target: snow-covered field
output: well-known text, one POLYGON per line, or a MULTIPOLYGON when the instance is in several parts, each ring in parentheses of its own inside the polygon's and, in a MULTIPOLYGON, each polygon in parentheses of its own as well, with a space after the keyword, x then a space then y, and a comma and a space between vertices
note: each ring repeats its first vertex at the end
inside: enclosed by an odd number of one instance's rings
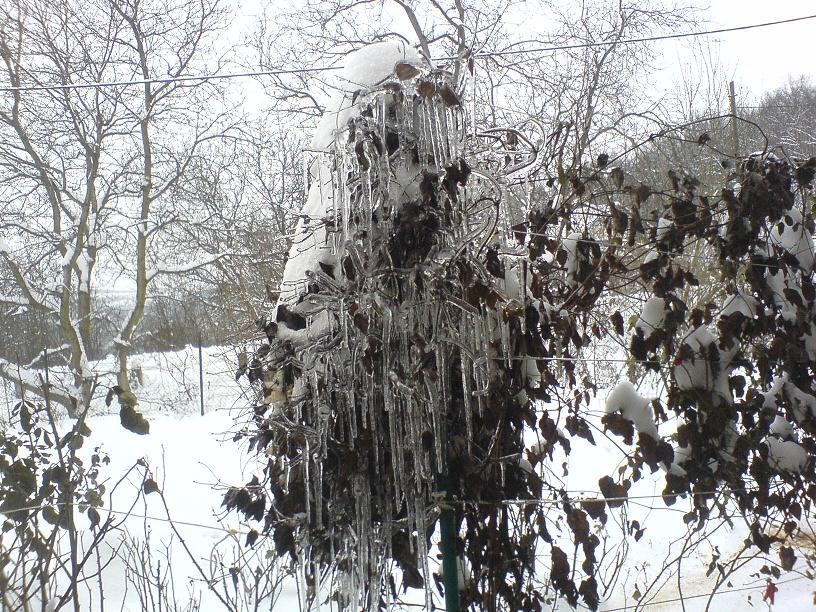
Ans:
MULTIPOLYGON (((141 364, 143 383, 137 391, 141 408, 151 422, 151 434, 141 437, 122 428, 118 416, 100 402, 87 422, 93 432, 81 451, 90 454, 99 445, 112 459, 103 472, 111 484, 142 458, 163 492, 167 505, 166 511, 158 494, 147 495, 136 506, 111 545, 126 535, 135 554, 148 537, 152 557, 135 556, 129 564, 123 547, 104 571, 105 610, 135 611, 147 609, 136 583, 138 568, 165 575, 171 567, 176 598, 183 606, 192 593, 199 610, 220 610, 224 607, 210 592, 195 563, 211 578, 221 578, 218 586, 233 590, 230 569, 243 564, 266 571, 268 545, 260 539, 251 553, 243 545, 250 526, 241 524, 235 515, 224 516, 219 507, 226 486, 243 484, 253 475, 253 461, 244 448, 232 441, 232 432, 240 427, 241 409, 247 405, 233 376, 234 358, 223 349, 204 349, 204 375, 205 416, 199 416, 198 367, 196 350, 142 356, 133 361, 141 364), (168 513, 175 523, 176 534, 166 520, 168 513)), ((644 610, 720 610, 767 609, 762 600, 766 577, 755 573, 766 562, 758 558, 733 573, 712 599, 708 598, 718 572, 705 576, 713 552, 719 552, 721 562, 729 561, 746 536, 737 519, 733 529, 724 524, 704 544, 682 554, 682 563, 669 562, 681 555, 682 539, 689 529, 682 519, 689 500, 680 500, 668 509, 662 500, 647 497, 661 492, 661 474, 644 478, 630 490, 625 519, 620 512, 609 514, 608 567, 619 567, 615 583, 608 589, 602 611, 634 610, 639 592, 644 610), (621 525, 636 520, 646 528, 638 542, 628 539, 629 549, 619 548, 621 525), (682 589, 684 606, 677 600, 682 589), (611 561, 617 553, 621 563, 611 561)), ((598 434, 598 446, 575 444, 564 480, 569 490, 595 492, 599 476, 613 475, 625 454, 598 434)), ((806 568, 801 558, 793 571, 779 577, 775 608, 791 612, 813 609, 815 584, 803 574, 806 568)), ((127 510, 143 480, 135 476, 118 490, 108 509, 127 510)), ((296 581, 286 579, 274 610, 298 610, 296 581)), ((607 393, 602 391, 596 401, 599 416, 607 393)), ((100 372, 112 364, 96 364, 100 372)), ((269 600, 258 609, 271 609, 269 600)), ((614 575, 607 570, 604 577, 610 581, 614 575)), ((419 596, 407 600, 420 602, 419 596)))

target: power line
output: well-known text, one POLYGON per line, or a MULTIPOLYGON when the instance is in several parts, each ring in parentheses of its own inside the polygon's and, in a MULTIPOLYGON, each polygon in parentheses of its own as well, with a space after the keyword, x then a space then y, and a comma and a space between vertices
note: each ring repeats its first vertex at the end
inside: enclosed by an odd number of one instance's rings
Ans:
MULTIPOLYGON (((475 54, 476 58, 481 57, 516 55, 527 53, 544 52, 617 45, 624 44, 703 36, 768 27, 814 19, 816 15, 803 16, 775 21, 710 30, 652 36, 612 41, 602 41, 536 48, 475 54)), ((531 60, 536 58, 528 58, 531 60)))
POLYGON ((757 492, 759 489, 723 489, 719 491, 687 492, 660 494, 606 497, 600 492, 596 493, 592 492, 595 497, 585 497, 571 498, 567 495, 567 499, 515 499, 493 500, 455 500, 447 499, 437 504, 441 506, 448 505, 466 505, 499 506, 503 505, 512 506, 547 505, 559 505, 565 501, 578 504, 604 502, 621 503, 633 500, 656 499, 674 498, 688 495, 692 497, 699 497, 716 495, 726 493, 746 493, 757 492))
MULTIPOLYGON (((617 502, 651 499, 664 499, 668 497, 681 497, 687 495, 694 497, 707 496, 722 494, 756 492, 758 489, 722 489, 718 491, 689 492, 611 497, 603 497, 603 493, 580 489, 563 491, 570 503, 617 502), (583 497, 569 498, 570 493, 590 494, 595 497, 583 497)), ((99 508, 100 511, 122 516, 155 521, 200 528, 238 535, 247 535, 251 532, 241 531, 237 529, 188 521, 118 510, 103 508, 99 508)), ((517 506, 530 505, 557 505, 563 503, 563 499, 540 499, 468 500, 452 500, 448 499, 436 505, 513 505, 517 506)), ((56 502, 46 505, 33 505, 3 510, 2 514, 10 515, 30 511, 38 511, 50 506, 80 506, 83 502, 56 502)))
MULTIPOLYGON (((659 605, 670 603, 683 602, 689 600, 722 595, 731 593, 762 589, 762 584, 731 589, 717 590, 709 593, 685 596, 670 599, 640 603, 636 605, 640 607, 659 605)), ((624 607, 609 608, 605 612, 624 612, 634 609, 630 606, 622 606, 624 607)), ((787 580, 775 583, 778 585, 784 584, 805 579, 810 579, 806 576, 799 576, 787 580)))
MULTIPOLYGON (((343 65, 292 69, 276 69, 235 73, 186 76, 120 81, 109 81, 61 84, 57 85, 28 85, 0 87, 0 92, 43 91, 57 91, 156 84, 187 83, 196 86, 208 81, 259 76, 275 76, 279 75, 316 73, 343 70, 343 65)), ((704 36, 768 27, 816 19, 816 14, 782 20, 708 30, 607 41, 601 41, 523 49, 478 53, 474 54, 475 59, 483 58, 519 55, 529 53, 540 53, 646 42, 704 36)), ((435 61, 454 60, 459 57, 434 57, 435 61)), ((540 58, 532 57, 520 61, 532 61, 540 58)))
POLYGON ((194 82, 190 86, 196 86, 208 81, 259 76, 274 76, 279 75, 313 73, 341 70, 344 66, 329 66, 327 67, 319 67, 292 69, 276 69, 261 71, 190 76, 186 76, 120 81, 113 81, 73 83, 58 85, 39 85, 8 87, 0 88, 1 92, 40 91, 57 91, 113 87, 121 87, 139 85, 194 82))
MULTIPOLYGON (((712 597, 737 592, 761 589, 763 585, 758 584, 750 586, 730 589, 715 590, 711 593, 685 596, 664 600, 639 603, 634 606, 626 606, 606 609, 606 612, 628 612, 639 607, 651 606, 679 602, 706 597, 712 597)), ((415 603, 400 601, 396 601, 391 604, 398 606, 425 608, 424 604, 415 603)), ((780 585, 802 580, 809 579, 807 576, 799 576, 775 583, 775 585, 780 585)))
MULTIPOLYGON (((204 524, 190 521, 180 520, 144 514, 138 514, 133 512, 103 508, 99 508, 100 511, 122 516, 126 518, 134 518, 167 523, 217 531, 237 535, 249 535, 250 532, 241 531, 237 529, 220 526, 204 524)), ((84 502, 56 502, 46 505, 35 505, 27 506, 11 509, 4 509, 1 514, 11 515, 17 513, 42 510, 47 507, 54 506, 75 506, 82 505, 84 502)))

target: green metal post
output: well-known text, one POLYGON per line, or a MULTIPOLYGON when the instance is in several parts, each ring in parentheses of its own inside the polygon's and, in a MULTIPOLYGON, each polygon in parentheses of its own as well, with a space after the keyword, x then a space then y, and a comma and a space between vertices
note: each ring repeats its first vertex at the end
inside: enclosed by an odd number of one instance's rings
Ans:
MULTIPOLYGON (((446 612, 460 612, 456 540, 455 519, 453 509, 449 506, 445 505, 443 500, 441 507, 440 522, 441 546, 443 558, 443 577, 446 612)), ((447 498, 450 493, 450 483, 447 468, 439 477, 441 489, 447 498)))

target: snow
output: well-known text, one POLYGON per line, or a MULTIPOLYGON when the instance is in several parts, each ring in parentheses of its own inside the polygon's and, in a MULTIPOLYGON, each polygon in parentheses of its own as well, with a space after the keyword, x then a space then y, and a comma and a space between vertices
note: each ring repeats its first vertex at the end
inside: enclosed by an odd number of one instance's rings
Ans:
POLYGON ((30 303, 28 299, 24 297, 19 297, 4 295, 0 294, 0 303, 3 303, 26 307, 30 305, 30 303))
POLYGON ((578 248, 578 243, 583 236, 578 232, 573 232, 562 241, 562 247, 567 251, 566 270, 567 278, 573 285, 577 280, 577 275, 579 270, 580 262, 578 248))
POLYGON ((767 285, 771 292, 773 297, 774 303, 780 310, 781 315, 786 321, 793 322, 797 319, 796 307, 788 300, 784 293, 785 289, 790 288, 797 290, 797 287, 792 287, 783 271, 779 270, 775 272, 768 270, 765 276, 767 285))
POLYGON ((11 250, 11 246, 9 242, 1 237, 0 238, 0 254, 5 254, 10 252, 11 250))
POLYGON ((640 316, 635 323, 635 329, 641 331, 644 337, 648 338, 654 330, 661 328, 665 320, 666 310, 666 300, 658 297, 652 297, 645 302, 640 316))
POLYGON ((654 440, 660 440, 651 409, 651 400, 640 395, 630 381, 622 381, 609 394, 606 399, 605 412, 609 414, 620 410, 623 417, 632 422, 639 433, 651 436, 654 440))
POLYGON ((783 387, 783 391, 787 399, 797 421, 801 423, 808 417, 816 417, 816 397, 799 389, 795 384, 786 381, 783 387))
POLYGON ((777 415, 772 423, 770 427, 770 432, 783 438, 788 438, 793 437, 795 432, 794 425, 783 417, 779 415, 777 415))
MULTIPOLYGON (((306 332, 291 329, 282 321, 278 328, 278 338, 299 345, 325 336, 331 329, 331 317, 319 299, 306 294, 309 283, 322 274, 321 265, 335 267, 338 263, 333 251, 332 236, 335 222, 348 223, 348 219, 338 215, 335 191, 337 187, 332 175, 334 159, 325 154, 317 156, 310 169, 311 185, 293 235, 293 241, 282 278, 279 304, 286 304, 289 310, 307 318, 306 332)), ((359 93, 372 88, 393 75, 396 63, 402 62, 424 65, 423 60, 416 50, 401 41, 391 40, 367 46, 345 57, 339 86, 319 124, 312 139, 311 148, 328 152, 340 132, 344 132, 350 119, 360 114, 359 93)), ((404 196, 417 189, 416 174, 400 168, 395 183, 402 188, 404 196)))
POLYGON ((706 326, 699 326, 683 338, 683 344, 691 349, 692 355, 684 359, 673 368, 674 377, 679 388, 683 390, 704 390, 713 391, 723 400, 730 403, 734 400, 728 384, 731 367, 731 361, 736 353, 737 347, 727 350, 723 350, 717 347, 715 338, 706 326), (711 359, 712 352, 717 355, 719 359, 711 359))
POLYGON ((813 237, 804 225, 801 211, 797 208, 792 208, 786 214, 781 223, 782 227, 781 232, 777 223, 771 228, 771 241, 792 255, 797 261, 804 273, 808 274, 813 271, 814 263, 814 248, 813 237))
POLYGON ((684 476, 687 472, 682 466, 690 457, 691 453, 691 449, 688 447, 675 446, 673 450, 674 452, 674 460, 669 469, 670 473, 675 475, 684 476))
POLYGON ((720 316, 727 317, 734 313, 739 313, 749 319, 755 317, 759 306, 758 301, 753 297, 741 292, 735 294, 729 295, 724 304, 720 316))
POLYGON ((774 468, 792 473, 799 473, 805 466, 808 459, 808 455, 804 448, 794 441, 784 441, 771 437, 767 439, 769 451, 769 461, 774 468))
MULTIPOLYGON (((137 391, 141 406, 151 422, 151 434, 140 438, 122 428, 117 417, 100 402, 88 423, 93 432, 81 451, 90 454, 97 445, 110 454, 111 464, 101 470, 109 485, 119 479, 132 464, 143 457, 167 498, 170 514, 194 556, 207 568, 214 547, 228 562, 237 551, 263 559, 274 543, 260 539, 254 552, 243 547, 244 534, 253 526, 241 523, 235 515, 222 516, 219 511, 224 486, 245 483, 259 468, 242 447, 230 442, 231 432, 242 425, 241 411, 230 409, 246 405, 223 348, 205 348, 206 415, 198 416, 196 351, 192 348, 171 353, 139 355, 134 362, 143 368, 145 384, 137 391)), ((678 578, 672 560, 681 553, 682 536, 688 532, 682 518, 692 502, 683 497, 669 511, 660 499, 641 499, 627 508, 627 520, 637 520, 647 528, 639 542, 629 541, 629 548, 621 563, 619 581, 600 610, 636 606, 630 594, 638 587, 647 601, 656 602, 677 598, 678 578), (650 580, 665 571, 668 577, 646 593, 650 580)), ((158 495, 152 494, 136 507, 123 527, 129 536, 143 540, 148 528, 155 556, 168 544, 172 552, 172 565, 162 560, 162 568, 171 567, 177 585, 192 585, 195 597, 201 596, 201 610, 223 609, 202 583, 194 567, 170 531, 158 495)), ((597 445, 573 438, 573 452, 568 459, 557 453, 553 465, 564 459, 568 466, 563 485, 568 491, 595 493, 599 474, 615 474, 618 466, 626 463, 626 456, 605 437, 596 436, 597 445)), ((706 576, 709 547, 718 546, 723 557, 735 552, 747 535, 739 520, 716 531, 702 548, 683 555, 682 578, 684 596, 709 594, 714 577, 706 576)), ((716 609, 748 609, 747 596, 759 600, 765 582, 751 577, 762 564, 762 560, 750 563, 728 579, 737 588, 750 589, 731 593, 725 588, 711 600, 716 609)), ((137 594, 125 582, 126 566, 116 558, 105 571, 106 608, 135 612, 143 610, 137 594)), ((811 610, 811 582, 783 575, 776 603, 788 612, 811 610)), ((779 469, 795 472, 808 460, 800 446, 769 438, 769 455, 779 469)), ((649 413, 648 400, 626 383, 616 386, 606 398, 607 409, 616 405, 635 406, 635 418, 649 413)), ((630 496, 660 495, 662 471, 652 475, 646 474, 628 491, 630 496)), ((299 610, 295 579, 285 579, 282 594, 274 610, 299 610)), ((140 482, 134 478, 115 494, 112 509, 125 509, 140 482)), ((707 597, 686 600, 686 612, 700 612, 705 608, 707 597)), ((672 471, 680 469, 689 449, 676 448, 672 471)), ((620 537, 609 520, 609 540, 603 543, 615 551, 620 537)), ((110 370, 113 362, 109 359, 91 365, 97 371, 110 370)), ((421 604, 422 596, 411 589, 403 599, 421 604)), ((649 610, 673 611, 675 603, 648 606, 649 610)), ((176 590, 182 609, 188 595, 184 586, 176 590)), ((556 612, 566 612, 571 609, 563 602, 552 605, 556 612)), ((86 600, 84 609, 93 612, 100 609, 86 600)), ((460 571, 465 580, 471 579, 470 567, 460 571)), ((587 417, 598 426, 598 417, 587 417)), ((88 533, 82 524, 80 534, 88 533)))
POLYGON ((816 361, 816 325, 811 322, 809 326, 810 328, 809 332, 803 335, 805 349, 808 355, 810 360, 816 361))
POLYGON ((90 268, 92 261, 84 251, 77 259, 77 264, 79 271, 80 280, 79 287, 79 292, 90 293, 90 268))
POLYGON ((816 417, 816 397, 800 389, 788 380, 788 376, 786 372, 782 376, 774 378, 770 389, 764 395, 763 408, 775 410, 778 404, 787 405, 793 413, 794 419, 800 423, 810 417, 816 417))
POLYGON ((656 240, 658 243, 663 241, 665 237, 671 230, 674 226, 674 222, 672 220, 661 217, 657 221, 656 236, 656 240))
POLYGON ((182 274, 194 271, 212 264, 229 255, 228 253, 218 253, 207 255, 183 264, 172 265, 168 264, 158 264, 155 266, 147 269, 146 273, 148 281, 160 274, 182 274))
POLYGON ((328 164, 324 159, 318 159, 316 179, 311 185, 308 197, 294 231, 293 240, 281 282, 280 302, 294 305, 305 291, 308 281, 307 273, 319 270, 319 262, 335 264, 327 232, 326 222, 332 214, 334 203, 334 189, 328 164))
POLYGON ((400 62, 406 62, 419 66, 424 64, 422 57, 414 48, 399 40, 390 40, 366 46, 348 55, 343 61, 344 67, 339 77, 341 82, 319 123, 310 145, 312 150, 324 150, 329 147, 338 131, 344 130, 349 119, 359 113, 359 109, 353 102, 356 91, 372 88, 392 75, 396 64, 400 62))

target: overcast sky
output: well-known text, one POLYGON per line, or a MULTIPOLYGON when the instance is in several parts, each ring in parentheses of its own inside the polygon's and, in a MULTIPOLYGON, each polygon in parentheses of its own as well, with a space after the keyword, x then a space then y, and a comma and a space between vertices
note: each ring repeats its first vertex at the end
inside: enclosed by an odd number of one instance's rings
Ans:
MULTIPOLYGON (((816 82, 816 19, 803 22, 773 26, 766 28, 721 34, 714 37, 707 37, 719 51, 720 58, 729 75, 733 76, 738 89, 753 92, 757 95, 785 84, 790 76, 809 74, 816 82)), ((728 27, 780 20, 808 15, 816 14, 816 0, 710 0, 710 7, 707 13, 711 22, 704 29, 728 27)), ((672 72, 676 67, 676 63, 690 60, 690 46, 687 41, 658 43, 666 47, 664 51, 665 71, 672 72)))

